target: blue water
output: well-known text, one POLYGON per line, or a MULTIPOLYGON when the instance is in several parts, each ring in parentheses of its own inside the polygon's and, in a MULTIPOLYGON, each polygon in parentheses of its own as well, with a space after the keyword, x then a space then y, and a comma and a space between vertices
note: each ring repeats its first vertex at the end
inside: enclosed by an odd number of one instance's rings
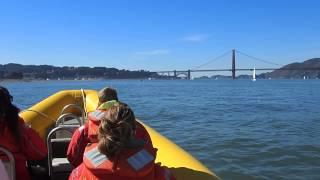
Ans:
POLYGON ((1 83, 9 88, 14 97, 14 102, 23 109, 28 107, 50 95, 60 90, 69 89, 99 89, 105 86, 111 86, 117 89, 121 100, 128 103, 133 109, 137 117, 168 137, 192 154, 217 174, 224 179, 320 179, 320 80, 260 80, 253 82, 246 80, 225 80, 163 81, 117 80, 109 81, 49 81, 24 83, 20 82, 1 83))

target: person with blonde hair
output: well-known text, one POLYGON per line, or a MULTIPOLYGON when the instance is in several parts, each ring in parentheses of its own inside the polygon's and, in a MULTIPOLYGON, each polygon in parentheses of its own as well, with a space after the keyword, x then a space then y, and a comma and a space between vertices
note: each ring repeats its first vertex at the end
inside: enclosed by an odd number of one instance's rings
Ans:
MULTIPOLYGON (((109 87, 105 87, 98 92, 98 96, 99 100, 97 109, 95 111, 88 113, 88 121, 82 126, 76 130, 72 137, 71 141, 69 145, 67 153, 67 157, 70 163, 75 167, 81 164, 83 160, 83 154, 88 143, 93 143, 98 141, 98 129, 102 119, 109 108, 112 106, 120 103, 118 99, 117 92, 115 89, 109 87)), ((135 120, 136 126, 135 136, 138 138, 141 138, 150 143, 152 143, 149 135, 143 125, 136 121, 135 120)))
POLYGON ((77 168, 73 170, 69 178, 70 180, 77 179, 88 179, 92 180, 105 179, 110 179, 117 180, 124 179, 128 180, 133 179, 147 179, 151 180, 155 179, 160 180, 171 179, 175 179, 169 170, 165 167, 160 166, 159 164, 155 164, 156 153, 157 149, 154 148, 151 143, 145 141, 144 139, 136 138, 135 134, 136 128, 136 122, 134 114, 130 107, 123 103, 118 103, 109 107, 101 120, 98 130, 98 142, 89 144, 85 149, 82 163, 77 168))

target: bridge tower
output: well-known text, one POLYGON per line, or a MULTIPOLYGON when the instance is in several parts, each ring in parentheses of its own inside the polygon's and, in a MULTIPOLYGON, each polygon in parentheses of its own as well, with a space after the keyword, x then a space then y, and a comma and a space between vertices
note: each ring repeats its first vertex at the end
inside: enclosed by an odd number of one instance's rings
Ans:
POLYGON ((232 52, 232 79, 235 79, 236 78, 235 71, 236 73, 235 66, 235 57, 236 59, 235 54, 235 49, 233 49, 232 52))
POLYGON ((177 73, 175 69, 174 72, 174 78, 177 78, 177 73))
POLYGON ((187 72, 187 79, 190 80, 191 80, 191 72, 190 68, 187 72))

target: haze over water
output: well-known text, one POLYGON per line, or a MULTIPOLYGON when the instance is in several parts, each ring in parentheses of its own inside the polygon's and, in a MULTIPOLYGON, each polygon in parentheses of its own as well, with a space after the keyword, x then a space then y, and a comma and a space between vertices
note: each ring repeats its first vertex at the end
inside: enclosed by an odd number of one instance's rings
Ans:
POLYGON ((319 109, 320 95, 320 80, 260 80, 253 82, 246 80, 231 80, 159 81, 121 80, 112 80, 108 81, 48 81, 23 83, 23 82, 0 83, 9 88, 14 97, 14 101, 20 108, 24 109, 29 107, 57 91, 68 89, 99 89, 105 86, 111 86, 117 89, 121 100, 129 104, 133 109, 137 117, 175 142, 196 157, 208 167, 224 179, 320 179, 320 113, 319 109))

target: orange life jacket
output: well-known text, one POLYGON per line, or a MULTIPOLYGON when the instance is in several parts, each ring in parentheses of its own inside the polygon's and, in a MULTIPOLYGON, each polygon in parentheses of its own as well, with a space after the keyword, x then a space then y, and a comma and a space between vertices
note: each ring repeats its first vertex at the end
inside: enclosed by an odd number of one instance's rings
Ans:
POLYGON ((112 101, 108 101, 100 105, 95 111, 88 113, 88 127, 89 125, 88 132, 88 138, 89 138, 91 142, 97 142, 98 140, 98 133, 97 135, 99 124, 100 126, 101 119, 105 116, 106 110, 110 108, 112 106, 118 103, 118 101, 114 100, 110 100, 112 101))
POLYGON ((137 148, 127 149, 120 152, 116 157, 109 159, 104 155, 100 153, 97 147, 97 143, 89 145, 86 149, 83 159, 83 163, 73 170, 70 175, 69 180, 102 180, 106 179, 119 180, 175 180, 175 178, 168 168, 159 164, 155 164, 156 150, 149 143, 145 143, 143 147, 137 148))
POLYGON ((123 179, 137 179, 135 178, 144 179, 154 179, 155 172, 154 171, 154 162, 156 155, 156 150, 148 144, 144 142, 144 145, 137 148, 127 149, 120 152, 120 154, 113 158, 109 159, 104 154, 100 153, 97 147, 97 142, 88 146, 85 151, 83 158, 83 163, 85 167, 80 176, 86 177, 89 179, 116 179, 114 180, 123 179))
MULTIPOLYGON (((107 101, 107 102, 100 105, 95 111, 88 113, 88 138, 90 142, 95 143, 93 142, 98 142, 98 130, 101 120, 105 115, 107 109, 118 102, 114 100, 110 101, 107 101)), ((139 139, 142 139, 147 142, 151 144, 152 144, 151 138, 146 130, 143 126, 143 125, 138 122, 136 124, 136 132, 135 137, 139 139)))
POLYGON ((88 113, 88 137, 91 143, 92 142, 98 142, 98 130, 101 120, 104 116, 106 112, 106 110, 96 110, 93 112, 88 113))
MULTIPOLYGON (((98 142, 98 130, 101 120, 104 116, 106 112, 106 111, 110 106, 110 104, 118 102, 116 101, 108 101, 108 102, 101 105, 95 111, 88 113, 88 120, 85 125, 84 125, 74 132, 70 143, 68 148, 67 155, 69 161, 74 167, 79 166, 82 162, 83 158, 82 158, 85 148, 88 143, 94 143, 98 142)), ((136 121, 136 125, 135 138, 140 139, 141 139, 152 146, 152 142, 149 134, 145 128, 141 123, 137 122, 136 121)))

